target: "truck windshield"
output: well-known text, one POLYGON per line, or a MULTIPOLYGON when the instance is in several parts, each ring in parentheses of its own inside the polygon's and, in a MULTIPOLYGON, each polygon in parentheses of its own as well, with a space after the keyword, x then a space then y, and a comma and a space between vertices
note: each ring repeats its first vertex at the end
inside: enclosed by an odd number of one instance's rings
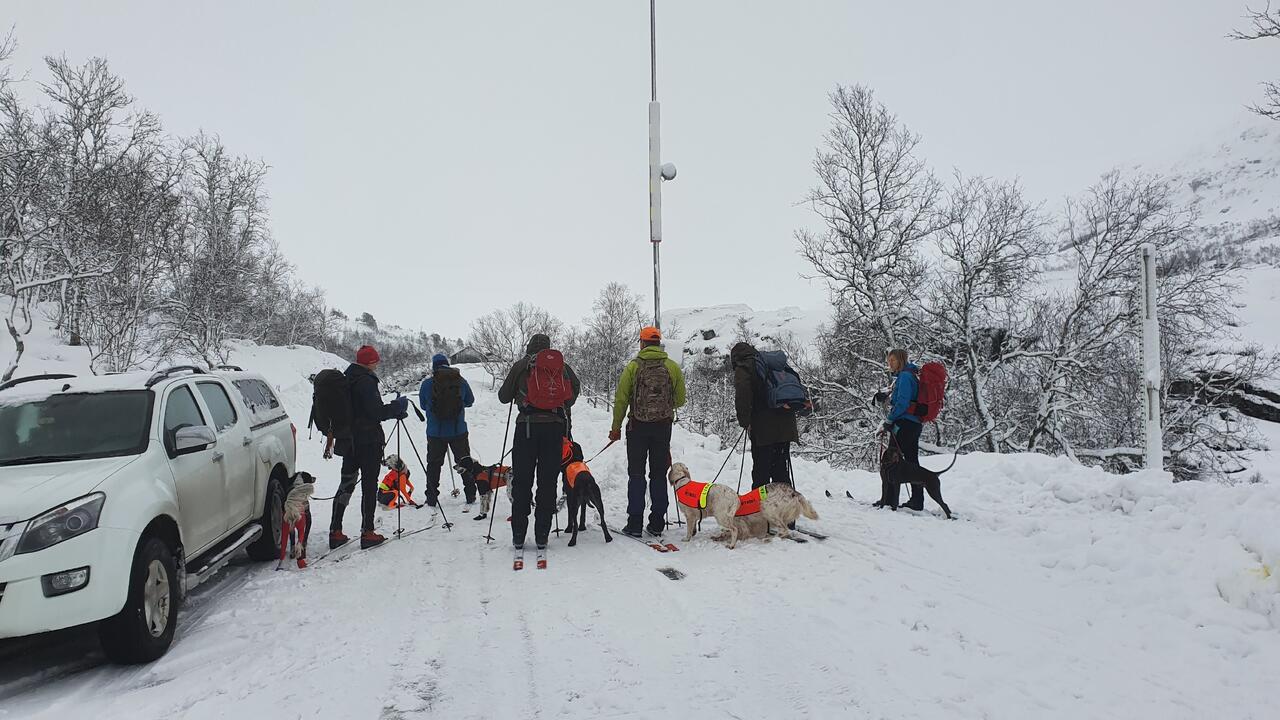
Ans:
POLYGON ((146 447, 150 428, 153 394, 149 390, 61 394, 25 403, 9 405, 0 403, 0 466, 8 466, 140 454, 146 447))

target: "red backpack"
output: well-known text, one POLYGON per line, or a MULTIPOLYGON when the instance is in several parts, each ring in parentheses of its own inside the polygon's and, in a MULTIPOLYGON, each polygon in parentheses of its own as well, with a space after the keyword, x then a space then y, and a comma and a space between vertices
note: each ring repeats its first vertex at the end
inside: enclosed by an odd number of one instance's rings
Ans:
POLYGON ((572 397, 572 387, 566 376, 564 358, 558 350, 546 349, 537 353, 531 361, 528 371, 525 402, 528 407, 544 411, 553 411, 561 409, 572 397))
POLYGON ((924 364, 916 374, 918 389, 916 401, 909 405, 907 412, 912 415, 919 418, 925 423, 934 421, 943 409, 945 389, 947 380, 947 372, 945 367, 941 362, 933 361, 924 364))

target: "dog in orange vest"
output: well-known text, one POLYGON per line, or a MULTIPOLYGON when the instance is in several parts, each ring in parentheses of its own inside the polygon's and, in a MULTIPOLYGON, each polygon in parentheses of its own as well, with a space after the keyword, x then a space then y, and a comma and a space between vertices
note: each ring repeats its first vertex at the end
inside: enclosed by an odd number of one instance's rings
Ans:
POLYGON ((738 537, 738 530, 733 518, 737 515, 741 503, 740 499, 734 491, 726 486, 712 483, 697 483, 693 481, 686 465, 682 463, 674 463, 668 473, 668 480, 675 490, 678 508, 684 513, 687 520, 685 542, 689 541, 697 531, 697 526, 702 517, 709 515, 715 517, 720 527, 729 533, 728 548, 735 548, 738 537))
POLYGON ((586 529, 586 515, 588 506, 594 506, 598 512, 606 543, 611 542, 612 537, 606 523, 601 491, 597 482, 584 461, 584 456, 581 445, 565 437, 562 442, 562 469, 565 486, 565 494, 568 511, 568 520, 565 531, 572 534, 568 546, 572 547, 576 545, 578 532, 586 529))

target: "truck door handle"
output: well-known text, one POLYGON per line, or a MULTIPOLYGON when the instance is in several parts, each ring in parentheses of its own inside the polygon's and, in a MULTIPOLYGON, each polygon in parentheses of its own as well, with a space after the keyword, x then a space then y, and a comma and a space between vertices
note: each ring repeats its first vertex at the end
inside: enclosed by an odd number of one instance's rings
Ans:
POLYGON ((248 446, 252 444, 253 440, 251 436, 245 436, 242 441, 242 446, 248 446))
POLYGON ((224 454, 221 452, 214 452, 211 458, 213 462, 221 462, 224 458, 224 454))

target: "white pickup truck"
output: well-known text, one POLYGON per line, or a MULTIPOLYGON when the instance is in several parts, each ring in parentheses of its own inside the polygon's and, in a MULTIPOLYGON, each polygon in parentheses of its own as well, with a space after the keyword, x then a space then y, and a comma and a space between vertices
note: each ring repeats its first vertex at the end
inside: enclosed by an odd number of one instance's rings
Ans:
POLYGON ((177 624, 179 605, 191 589, 212 575, 243 547, 254 560, 272 560, 277 552, 283 494, 295 471, 296 429, 270 386, 261 376, 231 368, 213 373, 185 365, 152 374, 134 373, 98 377, 44 376, 18 379, 0 386, 0 640, 96 622, 104 651, 113 662, 145 663, 163 655, 171 644, 177 624))

